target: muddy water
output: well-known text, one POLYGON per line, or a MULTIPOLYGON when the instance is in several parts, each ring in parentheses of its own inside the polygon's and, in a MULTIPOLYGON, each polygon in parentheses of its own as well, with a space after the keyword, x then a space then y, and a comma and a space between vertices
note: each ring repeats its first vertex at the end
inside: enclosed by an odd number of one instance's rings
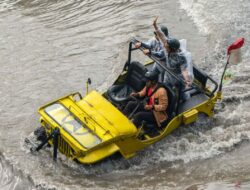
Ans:
POLYGON ((153 2, 148 0, 142 1, 117 0, 99 1, 88 0, 84 1, 28 0, 1 0, 0 5, 0 77, 1 81, 0 86, 0 114, 0 189, 139 189, 204 189, 208 190, 225 189, 250 189, 250 148, 249 141, 250 135, 249 66, 250 56, 248 39, 250 28, 250 3, 246 0, 237 1, 227 0, 218 1, 192 0, 169 1, 157 0, 153 2), (115 78, 120 72, 127 57, 128 42, 133 36, 145 41, 152 36, 152 21, 156 14, 160 16, 159 22, 168 26, 171 36, 188 39, 188 48, 192 53, 195 63, 204 69, 214 78, 219 79, 225 60, 226 46, 237 37, 241 36, 246 38, 246 44, 242 52, 243 62, 237 65, 230 66, 229 71, 234 77, 224 85, 225 107, 218 110, 214 119, 201 118, 199 122, 187 128, 181 128, 162 141, 141 152, 135 157, 127 161, 122 159, 111 159, 92 167, 82 166, 77 164, 60 155, 57 163, 52 162, 51 155, 51 150, 47 149, 35 155, 31 154, 23 141, 39 124, 37 111, 38 107, 52 100, 71 92, 78 91, 85 93, 85 82, 88 77, 92 77, 93 83, 91 88, 101 90, 110 85, 115 78))

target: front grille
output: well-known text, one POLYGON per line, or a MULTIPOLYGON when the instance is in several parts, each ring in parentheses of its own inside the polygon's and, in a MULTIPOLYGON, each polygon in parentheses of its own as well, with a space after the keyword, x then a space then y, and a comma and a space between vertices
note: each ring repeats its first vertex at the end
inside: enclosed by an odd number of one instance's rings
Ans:
POLYGON ((62 135, 59 135, 58 142, 58 147, 60 152, 68 157, 71 157, 73 151, 71 147, 69 145, 61 136, 62 135))

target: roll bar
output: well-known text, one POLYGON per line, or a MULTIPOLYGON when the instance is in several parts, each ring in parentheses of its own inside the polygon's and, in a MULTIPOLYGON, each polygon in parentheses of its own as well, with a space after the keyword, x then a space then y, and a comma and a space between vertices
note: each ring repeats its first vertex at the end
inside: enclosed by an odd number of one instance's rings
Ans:
MULTIPOLYGON (((179 77, 174 73, 171 70, 171 69, 166 66, 162 64, 160 59, 156 57, 151 55, 146 55, 150 58, 159 66, 163 69, 169 74, 173 77, 179 82, 183 85, 185 85, 185 81, 179 77)), ((192 88, 196 88, 202 92, 206 94, 210 97, 214 96, 214 94, 216 91, 218 87, 218 85, 216 81, 210 77, 211 76, 206 75, 206 78, 210 80, 214 85, 214 87, 212 91, 210 92, 206 91, 193 81, 191 88, 184 90, 187 91, 188 91, 192 89, 192 88)), ((127 69, 131 62, 131 55, 132 51, 140 49, 142 52, 145 48, 142 47, 138 48, 133 47, 134 44, 135 46, 135 43, 140 42, 134 38, 132 38, 129 44, 128 59, 124 66, 123 70, 127 70, 127 69)))

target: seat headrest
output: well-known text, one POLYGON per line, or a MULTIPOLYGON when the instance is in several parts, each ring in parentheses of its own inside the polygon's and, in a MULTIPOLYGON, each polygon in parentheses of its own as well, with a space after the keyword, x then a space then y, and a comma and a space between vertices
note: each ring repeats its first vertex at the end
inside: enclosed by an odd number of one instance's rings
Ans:
POLYGON ((131 62, 131 63, 128 68, 128 72, 126 80, 128 85, 132 87, 134 91, 139 91, 145 86, 146 82, 145 73, 147 72, 147 68, 146 70, 145 66, 138 62, 131 62))

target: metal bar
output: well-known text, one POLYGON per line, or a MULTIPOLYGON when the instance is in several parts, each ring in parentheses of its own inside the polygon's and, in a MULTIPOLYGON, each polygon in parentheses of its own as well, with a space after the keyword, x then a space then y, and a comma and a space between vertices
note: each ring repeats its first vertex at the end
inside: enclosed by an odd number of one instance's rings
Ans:
POLYGON ((230 53, 228 56, 226 65, 225 65, 221 79, 219 87, 219 90, 217 91, 221 92, 222 90, 222 84, 225 73, 226 70, 229 63, 230 55, 230 53))
POLYGON ((53 133, 53 142, 54 146, 53 153, 53 160, 56 161, 57 159, 57 155, 58 143, 58 139, 60 132, 58 128, 56 128, 53 133))
MULTIPOLYGON (((45 144, 48 143, 49 140, 53 138, 53 133, 51 133, 50 136, 45 139, 45 141, 43 141, 36 149, 35 147, 35 151, 40 151, 38 150, 42 149, 45 144)), ((31 147, 31 151, 34 151, 32 148, 31 147)))

